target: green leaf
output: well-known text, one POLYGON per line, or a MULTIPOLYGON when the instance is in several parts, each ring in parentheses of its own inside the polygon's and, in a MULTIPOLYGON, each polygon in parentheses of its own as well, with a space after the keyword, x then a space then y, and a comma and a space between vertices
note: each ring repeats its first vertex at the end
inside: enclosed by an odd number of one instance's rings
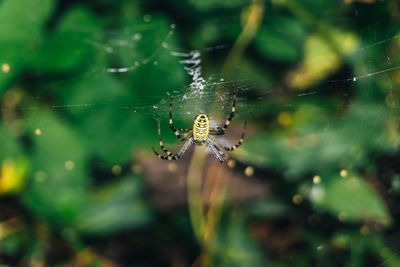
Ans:
POLYGON ((100 37, 93 33, 101 32, 97 22, 93 16, 88 10, 81 8, 73 8, 61 18, 57 27, 47 40, 43 43, 34 58, 31 64, 34 69, 38 71, 57 72, 70 70, 77 67, 82 68, 82 64, 86 61, 87 64, 90 58, 89 56, 93 49, 94 45, 101 41, 96 40, 100 37))
POLYGON ((119 232, 148 224, 152 217, 151 211, 148 206, 144 201, 142 195, 142 185, 137 177, 127 177, 114 184, 105 186, 93 194, 91 203, 80 216, 76 226, 82 233, 90 235, 108 235, 114 233, 119 232))
POLYGON ((275 60, 279 62, 292 62, 296 60, 300 57, 300 52, 299 48, 295 45, 289 42, 290 39, 285 38, 284 36, 274 32, 267 29, 262 28, 259 32, 255 41, 255 45, 258 50, 266 57, 270 59, 275 60))
POLYGON ((366 220, 373 220, 381 223, 385 225, 389 224, 391 220, 388 210, 385 204, 379 196, 364 179, 352 175, 348 178, 333 177, 327 184, 320 188, 320 193, 313 203, 314 203, 316 208, 330 212, 333 216, 337 217, 340 216, 342 220, 353 222, 360 222, 366 220))
POLYGON ((323 114, 322 110, 316 106, 305 106, 297 110, 293 117, 293 130, 295 134, 287 135, 282 133, 276 134, 259 134, 249 138, 244 144, 242 149, 237 151, 236 156, 245 162, 264 168, 271 168, 284 171, 287 176, 294 179, 311 172, 319 174, 336 171, 341 164, 350 167, 362 167, 370 169, 374 166, 367 154, 371 151, 385 153, 393 153, 397 142, 389 137, 388 133, 381 130, 385 127, 385 121, 381 119, 386 117, 388 111, 379 105, 354 103, 351 110, 345 117, 334 119, 323 114), (314 114, 318 110, 321 114, 314 114), (308 121, 310 117, 314 120, 308 121))
POLYGON ((18 142, 18 139, 11 133, 10 133, 4 125, 0 125, 0 161, 1 163, 4 159, 12 157, 12 158, 16 158, 16 157, 21 155, 21 148, 18 142))
POLYGON ((100 23, 94 15, 91 10, 84 8, 80 6, 76 6, 69 9, 60 20, 56 28, 56 32, 73 32, 81 36, 80 34, 87 35, 93 35, 101 32, 100 27, 100 23))
MULTIPOLYGON (((2 236, 2 239, 0 243, 0 249, 3 257, 6 256, 11 257, 15 257, 25 252, 30 242, 30 238, 31 238, 30 234, 27 230, 23 229, 19 231, 17 231, 8 235, 6 234, 2 236)), ((0 264, 0 266, 4 266, 2 265, 0 264)))
POLYGON ((54 4, 52 0, 5 0, 0 3, 0 25, 2 25, 0 29, 0 43, 4 40, 23 42, 29 41, 40 36, 41 27, 53 9, 54 4))
POLYGON ((243 266, 265 266, 263 257, 260 249, 249 234, 243 214, 237 212, 232 214, 224 224, 220 226, 215 240, 210 249, 210 255, 213 263, 212 266, 219 266, 223 267, 228 266, 236 267, 243 266))
POLYGON ((170 49, 163 48, 164 46, 173 47, 178 46, 175 34, 171 34, 171 28, 167 20, 162 17, 154 17, 152 21, 151 28, 140 40, 135 43, 135 49, 121 51, 120 60, 124 63, 123 67, 132 66, 137 63, 140 64, 130 73, 130 83, 135 87, 130 89, 139 93, 138 97, 142 97, 147 101, 151 100, 149 104, 157 104, 158 99, 153 97, 157 95, 161 96, 166 95, 166 92, 177 91, 182 91, 186 79, 191 79, 185 72, 183 66, 179 62, 182 58, 172 56, 170 49), (136 59, 132 62, 132 58, 136 59))
POLYGON ((230 8, 239 7, 247 3, 246 1, 242 0, 221 0, 217 1, 209 0, 204 0, 200 1, 194 0, 189 0, 192 5, 201 10, 210 10, 222 8, 230 8))
POLYGON ((288 209, 287 205, 276 199, 264 199, 262 200, 261 200, 251 204, 248 209, 249 215, 251 216, 263 218, 272 218, 281 217, 287 213, 288 209))
POLYGON ((81 138, 70 126, 50 112, 42 111, 43 112, 30 114, 26 119, 29 131, 32 135, 34 151, 31 156, 33 173, 33 180, 29 187, 24 194, 22 200, 27 209, 36 214, 44 218, 46 221, 61 225, 67 225, 73 222, 86 201, 87 195, 87 181, 88 177, 87 168, 87 152, 81 138), (36 127, 41 130, 41 135, 34 135, 36 127))
POLYGON ((151 140, 149 133, 152 129, 156 138, 156 122, 148 115, 139 115, 133 111, 135 107, 131 103, 137 103, 137 98, 135 98, 129 88, 123 88, 121 84, 109 73, 103 72, 96 76, 90 75, 69 82, 58 88, 57 92, 65 105, 71 105, 68 111, 77 123, 81 138, 90 148, 95 158, 110 164, 120 164, 129 160, 131 156, 132 151, 145 145, 147 140, 151 140), (74 104, 83 105, 77 109, 74 104))
POLYGON ((36 51, 35 48, 41 37, 41 28, 50 14, 53 8, 53 0, 5 0, 0 2, 0 65, 6 64, 10 67, 8 72, 0 71, 0 93, 2 93, 10 82, 24 69, 26 63, 31 60, 36 51))

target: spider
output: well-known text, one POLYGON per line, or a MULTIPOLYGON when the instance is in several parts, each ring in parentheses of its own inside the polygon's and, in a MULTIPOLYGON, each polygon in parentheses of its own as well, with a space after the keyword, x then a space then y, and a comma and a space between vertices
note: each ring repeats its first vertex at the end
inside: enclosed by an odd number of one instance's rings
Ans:
POLYGON ((229 147, 223 146, 216 141, 211 135, 223 135, 228 127, 235 114, 236 96, 236 90, 233 96, 233 103, 231 112, 223 127, 218 126, 214 127, 210 127, 209 117, 204 113, 199 113, 194 119, 192 130, 188 128, 184 129, 176 129, 173 123, 172 116, 172 97, 170 98, 169 113, 169 121, 170 127, 179 140, 186 141, 177 154, 172 154, 163 144, 160 131, 160 121, 158 121, 158 135, 160 147, 167 155, 160 155, 152 146, 152 150, 159 159, 168 160, 178 160, 193 143, 200 146, 207 144, 209 147, 212 153, 222 164, 226 159, 225 154, 220 150, 232 151, 238 148, 243 142, 246 126, 246 122, 244 122, 243 132, 239 141, 236 145, 229 147))

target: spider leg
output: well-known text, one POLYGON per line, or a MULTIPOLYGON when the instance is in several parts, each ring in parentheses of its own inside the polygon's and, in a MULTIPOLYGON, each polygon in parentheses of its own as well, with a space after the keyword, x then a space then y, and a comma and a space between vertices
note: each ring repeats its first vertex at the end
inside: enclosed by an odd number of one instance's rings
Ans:
POLYGON ((190 131, 193 129, 189 128, 178 128, 180 129, 176 129, 180 132, 186 131, 190 131))
POLYGON ((179 129, 176 129, 173 123, 172 116, 172 97, 170 98, 169 113, 169 123, 172 130, 179 140, 184 141, 185 139, 180 132, 179 129))
MULTIPOLYGON (((162 138, 161 137, 160 122, 158 119, 158 137, 160 146, 163 151, 169 156, 173 155, 172 154, 163 144, 162 138)), ((183 138, 184 141, 186 138, 191 136, 191 132, 187 133, 185 133, 182 138, 183 138)))
POLYGON ((217 127, 210 127, 209 132, 209 134, 214 135, 222 135, 224 134, 224 130, 221 130, 223 129, 219 126, 215 126, 217 127))
POLYGON ((224 146, 223 148, 227 151, 232 151, 238 148, 243 142, 243 141, 245 134, 246 126, 246 122, 244 122, 244 125, 242 134, 239 141, 236 145, 229 147, 224 146))
POLYGON ((169 156, 173 155, 172 154, 163 144, 163 142, 161 136, 160 124, 160 120, 158 120, 158 137, 160 146, 163 151, 169 156))
POLYGON ((233 98, 233 102, 231 112, 226 121, 223 127, 216 127, 216 132, 212 133, 215 135, 223 135, 225 131, 228 127, 235 114, 236 106, 236 89, 234 92, 233 98))
POLYGON ((207 143, 213 154, 221 163, 225 161, 226 157, 224 153, 220 150, 219 145, 217 142, 210 137, 208 136, 206 140, 207 143))
MULTIPOLYGON (((193 143, 193 138, 189 138, 184 144, 181 148, 178 153, 174 154, 170 153, 169 155, 167 152, 167 156, 161 155, 152 147, 152 149, 155 154, 159 159, 168 160, 176 160, 180 158, 185 152, 193 143)), ((167 149, 166 150, 169 152, 167 149)), ((164 149, 163 150, 164 152, 164 149)))

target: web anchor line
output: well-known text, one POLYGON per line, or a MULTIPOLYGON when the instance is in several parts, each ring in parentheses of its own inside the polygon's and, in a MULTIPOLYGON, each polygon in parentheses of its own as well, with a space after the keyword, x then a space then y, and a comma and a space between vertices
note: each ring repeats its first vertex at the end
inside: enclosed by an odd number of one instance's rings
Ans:
POLYGON ((175 24, 170 24, 170 29, 168 33, 159 47, 149 56, 139 61, 135 61, 133 65, 127 67, 115 68, 107 68, 106 71, 110 73, 123 73, 131 71, 141 66, 141 65, 145 65, 149 63, 162 49, 166 49, 168 46, 168 42, 171 37, 174 33, 175 29, 175 24))

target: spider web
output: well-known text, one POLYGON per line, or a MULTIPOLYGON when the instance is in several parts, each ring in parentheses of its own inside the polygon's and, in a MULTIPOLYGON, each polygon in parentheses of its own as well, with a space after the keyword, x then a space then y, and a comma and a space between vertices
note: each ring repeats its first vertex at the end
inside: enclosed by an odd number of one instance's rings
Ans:
MULTIPOLYGON (((101 54, 117 56, 128 54, 135 55, 129 57, 128 64, 121 66, 117 64, 109 64, 105 69, 94 67, 88 72, 75 74, 68 78, 61 78, 48 83, 49 87, 65 83, 86 76, 95 76, 101 73, 107 72, 115 75, 116 79, 120 78, 119 74, 131 73, 151 64, 152 68, 161 68, 157 59, 158 55, 168 56, 175 59, 182 67, 187 75, 187 85, 182 85, 182 88, 166 90, 165 94, 152 96, 154 101, 135 103, 135 101, 127 101, 127 105, 116 103, 101 103, 92 102, 60 104, 54 101, 45 108, 58 109, 88 109, 98 106, 108 106, 112 108, 128 109, 132 112, 146 113, 151 112, 158 115, 164 114, 168 107, 169 95, 177 98, 177 113, 191 115, 202 111, 198 99, 205 106, 209 105, 210 101, 221 102, 221 106, 225 109, 224 99, 236 88, 245 95, 247 91, 252 91, 252 100, 262 101, 267 99, 271 100, 281 97, 282 93, 277 88, 282 87, 283 80, 266 84, 246 79, 228 80, 221 79, 221 73, 211 74, 204 74, 203 57, 209 57, 211 53, 218 53, 226 55, 233 44, 218 44, 213 46, 192 50, 173 47, 169 42, 174 36, 177 24, 170 24, 165 34, 158 34, 153 49, 147 53, 135 51, 137 45, 145 39, 147 32, 159 26, 151 24, 151 15, 145 15, 146 24, 133 26, 129 31, 125 30, 121 33, 117 30, 106 32, 106 40, 96 32, 89 33, 91 38, 80 39, 78 28, 76 37, 80 42, 88 44, 94 48, 101 54), (184 102, 193 107, 195 111, 180 111, 184 102), (222 87, 228 90, 215 96, 213 91, 217 87, 222 87), (205 98, 213 94, 210 98, 205 98)), ((393 97, 393 86, 395 82, 392 77, 400 67, 398 59, 392 57, 389 51, 387 58, 372 58, 368 55, 373 53, 374 49, 387 49, 400 39, 400 35, 393 35, 369 44, 362 43, 354 54, 359 58, 360 71, 351 75, 336 73, 335 78, 322 80, 310 89, 306 89, 301 92, 292 91, 284 95, 291 98, 306 97, 321 94, 335 86, 346 86, 353 90, 354 84, 383 78, 389 80, 391 93, 393 97)), ((251 113, 253 101, 249 101, 245 98, 240 98, 241 105, 245 105, 244 112, 251 113)), ((36 81, 42 79, 45 75, 35 73, 28 78, 24 78, 24 82, 36 81)), ((22 106, 20 110, 38 109, 43 107, 29 106, 22 106)), ((378 30, 377 26, 373 25, 364 28, 378 30)), ((34 97, 40 100, 42 96, 37 92, 34 97)), ((365 91, 372 90, 370 85, 365 91)), ((348 93, 342 96, 346 97, 348 93)))
MULTIPOLYGON (((217 43, 212 46, 189 49, 179 47, 176 40, 176 31, 180 29, 180 24, 160 22, 153 22, 152 14, 144 15, 143 22, 122 30, 114 29, 101 33, 87 29, 76 28, 71 31, 77 41, 92 47, 99 56, 108 59, 104 67, 93 65, 87 70, 64 77, 51 77, 44 88, 34 92, 33 96, 37 101, 36 105, 23 103, 19 107, 24 117, 24 112, 42 109, 51 109, 61 114, 77 114, 97 112, 107 113, 118 112, 120 116, 134 116, 154 120, 160 119, 165 126, 167 120, 169 97, 174 97, 174 116, 180 121, 191 124, 192 117, 201 112, 209 113, 212 120, 214 113, 217 120, 214 124, 223 122, 224 118, 230 111, 232 91, 238 90, 238 105, 236 119, 243 120, 267 108, 265 103, 280 107, 281 111, 294 109, 295 103, 308 101, 336 90, 341 92, 341 98, 348 99, 360 89, 368 99, 369 92, 374 91, 374 83, 382 81, 387 82, 389 91, 387 101, 393 110, 397 109, 397 96, 393 90, 397 83, 393 78, 400 66, 400 60, 390 52, 399 40, 400 35, 395 34, 371 43, 364 43, 361 38, 379 30, 377 24, 369 25, 359 32, 359 45, 347 60, 356 66, 356 72, 352 73, 343 68, 338 67, 308 87, 298 89, 297 83, 287 84, 284 76, 279 79, 248 79, 238 75, 238 79, 224 80, 220 71, 223 66, 223 58, 227 56, 234 43, 217 43), (48 93, 87 77, 96 78, 107 74, 116 80, 127 80, 130 76, 140 75, 153 69, 162 69, 168 77, 168 66, 162 65, 167 61, 175 61, 180 68, 182 77, 175 87, 158 90, 153 90, 156 94, 143 94, 139 97, 128 96, 120 100, 100 101, 93 100, 85 101, 85 97, 77 97, 69 100, 61 95, 48 100, 48 93), (388 51, 386 58, 373 58, 376 49, 388 51), (213 63, 213 57, 222 58, 213 63), (153 44, 147 48, 149 42, 153 44)), ((24 83, 39 81, 49 75, 36 72, 23 79, 24 83)), ((38 129, 46 125, 46 121, 36 122, 31 124, 38 124, 38 129)), ((271 31, 280 32, 279 24, 271 31)), ((244 55, 244 61, 248 64, 248 58, 244 55)), ((4 113, 9 109, 2 107, 4 113)), ((256 36, 255 40, 263 38, 256 36)), ((291 69, 297 69, 294 64, 291 69)), ((346 62, 340 64, 345 67, 346 62)), ((164 79, 160 76, 155 79, 164 79)), ((138 91, 147 91, 142 88, 138 91)))
MULTIPOLYGON (((237 79, 224 80, 221 71, 224 60, 235 43, 218 43, 218 39, 212 46, 194 48, 181 48, 177 42, 176 31, 180 29, 180 25, 175 23, 154 22, 150 13, 144 17, 142 22, 122 30, 116 29, 101 32, 83 28, 75 28, 69 31, 77 41, 93 48, 98 56, 106 60, 104 67, 94 64, 87 70, 82 70, 63 77, 52 76, 36 71, 23 79, 24 84, 48 79, 44 88, 33 92, 34 103, 20 103, 19 108, 23 114, 33 110, 50 109, 61 115, 61 120, 66 120, 65 113, 80 116, 84 113, 92 113, 100 110, 104 113, 119 112, 121 116, 134 116, 154 120, 160 119, 165 122, 167 118, 169 98, 174 97, 174 114, 179 122, 183 121, 190 124, 193 117, 200 112, 210 113, 211 118, 215 114, 218 121, 223 121, 224 114, 229 114, 233 89, 238 91, 237 119, 243 120, 268 108, 268 104, 280 107, 281 111, 294 110, 296 103, 305 102, 336 91, 342 94, 334 97, 351 100, 353 94, 362 94, 367 99, 372 97, 376 83, 386 83, 388 92, 385 105, 389 105, 392 110, 391 115, 397 110, 396 71, 400 69, 400 59, 393 54, 393 49, 398 46, 400 36, 396 33, 371 43, 366 42, 362 39, 379 31, 379 22, 366 26, 356 34, 359 39, 355 49, 346 59, 356 67, 353 73, 346 68, 346 62, 341 62, 338 67, 311 84, 298 89, 299 82, 287 83, 288 76, 270 80, 267 74, 267 80, 240 77, 240 71, 237 79), (68 99, 61 94, 49 99, 49 94, 86 77, 95 78, 106 75, 130 87, 133 80, 127 81, 130 77, 154 70, 163 70, 165 75, 169 75, 165 61, 174 61, 179 67, 182 75, 173 87, 150 91, 155 93, 146 94, 146 89, 135 84, 133 90, 144 91, 138 98, 129 94, 117 101, 111 99, 98 101, 92 95, 90 100, 85 101, 85 96, 68 99), (377 50, 386 50, 386 58, 374 57, 377 50)), ((38 124, 38 129, 46 125, 45 121, 38 122, 32 121, 32 125, 38 124)), ((338 18, 337 24, 343 23, 345 29, 347 18, 338 18)), ((274 32, 281 32, 279 25, 269 28, 274 32)), ((242 60, 249 65, 251 60, 244 54, 242 60)), ((295 63, 286 72, 297 69, 295 63)), ((3 106, 1 111, 8 112, 8 108, 3 106)), ((154 78, 162 81, 162 75, 154 78)), ((332 114, 332 119, 336 119, 337 114, 332 114)), ((251 56, 251 46, 247 52, 251 56)), ((263 37, 256 36, 255 41, 263 37)), ((347 108, 351 109, 351 102, 347 108)))
MULTIPOLYGON (((174 140, 172 134, 168 132, 168 109, 170 96, 174 99, 173 112, 179 128, 186 128, 197 113, 204 112, 217 119, 213 123, 223 123, 231 108, 233 91, 237 89, 238 95, 237 112, 234 120, 240 121, 250 121, 266 120, 265 125, 260 125, 258 130, 268 130, 272 122, 265 119, 265 114, 273 116, 277 115, 270 107, 278 109, 280 114, 292 111, 309 102, 315 103, 318 99, 330 95, 346 104, 346 110, 351 111, 356 105, 354 99, 357 94, 364 102, 372 101, 376 96, 378 88, 382 88, 387 96, 382 102, 381 113, 376 117, 396 117, 398 113, 398 103, 400 95, 397 88, 400 81, 400 58, 396 53, 400 44, 400 34, 395 32, 369 43, 370 36, 380 30, 378 22, 368 25, 356 33, 359 39, 354 51, 341 62, 308 86, 302 86, 302 81, 289 83, 286 75, 276 78, 267 77, 274 71, 266 69, 266 77, 246 78, 238 74, 236 79, 223 79, 221 72, 224 61, 234 45, 234 39, 229 43, 221 43, 217 39, 212 46, 200 47, 180 47, 177 34, 181 27, 180 23, 152 22, 155 15, 149 14, 144 17, 142 23, 127 29, 115 29, 99 33, 88 29, 82 37, 82 29, 71 31, 77 42, 90 46, 104 64, 100 66, 95 64, 91 65, 89 69, 62 76, 52 75, 36 70, 20 82, 25 85, 45 80, 45 88, 35 89, 31 96, 18 103, 18 111, 14 115, 13 99, 18 99, 20 90, 14 86, 6 96, 6 103, 1 109, 6 118, 6 123, 15 122, 15 115, 27 120, 31 130, 44 133, 53 121, 42 117, 30 116, 34 112, 52 110, 65 124, 81 127, 79 120, 93 114, 97 117, 107 116, 135 118, 140 118, 139 126, 146 122, 153 121, 143 130, 153 137, 154 145, 158 143, 156 134, 157 120, 161 120, 163 135, 170 141, 174 140), (110 100, 95 97, 97 93, 85 95, 77 93, 72 97, 54 91, 61 91, 88 78, 95 80, 103 76, 107 77, 105 81, 109 87, 97 94, 108 93, 110 100), (146 84, 135 84, 136 81, 143 81, 140 76, 155 70, 159 72, 146 80, 146 84), (159 89, 167 79, 178 81, 169 83, 169 87, 159 89), (170 68, 179 73, 175 77, 168 78, 170 68), (376 51, 387 51, 384 58, 376 51), (348 64, 355 66, 353 70, 349 70, 348 64), (121 90, 125 86, 129 87, 121 90)), ((332 123, 345 118, 347 113, 333 108, 333 112, 326 113, 330 116, 322 125, 315 126, 315 133, 320 127, 328 130, 332 123)), ((242 57, 243 65, 250 64, 250 69, 259 70, 252 60, 252 45, 242 57)), ((368 106, 364 105, 361 109, 361 123, 369 121, 368 106)), ((300 60, 282 72, 288 73, 297 71, 300 60)), ((333 101, 319 104, 322 109, 332 110, 333 101)), ((353 133, 361 138, 375 138, 368 132, 353 133)), ((279 33, 281 28, 277 25, 269 29, 279 33)), ((99 159, 98 164, 106 167, 109 163, 99 159)), ((352 125, 345 124, 342 130, 351 129, 352 125)), ((145 147, 138 146, 134 149, 148 149, 147 143, 145 147)), ((80 90, 85 89, 84 84, 76 87, 80 90)), ((344 28, 348 18, 342 18, 344 28)), ((101 85, 101 79, 99 84, 95 82, 87 85, 101 85)), ((76 53, 84 53, 84 47, 76 53)), ((275 62, 276 68, 284 68, 275 62)), ((117 161, 112 164, 127 164, 117 161)))

